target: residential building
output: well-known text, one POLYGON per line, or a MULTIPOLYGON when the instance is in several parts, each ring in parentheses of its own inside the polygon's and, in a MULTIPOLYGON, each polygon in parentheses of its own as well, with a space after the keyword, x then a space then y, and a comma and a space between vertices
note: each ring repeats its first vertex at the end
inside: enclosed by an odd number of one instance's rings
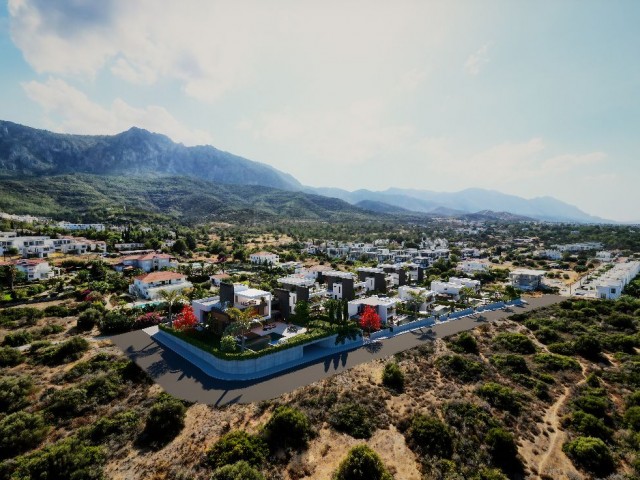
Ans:
POLYGON ((48 262, 42 259, 21 259, 13 263, 18 271, 22 272, 26 277, 28 281, 46 280, 55 276, 55 272, 48 262))
POLYGON ((430 289, 439 295, 447 295, 455 298, 459 298, 461 290, 464 288, 472 289, 474 292, 478 293, 480 289, 480 282, 477 280, 473 280, 468 278, 450 277, 449 282, 441 281, 431 281, 430 289))
POLYGON ((157 299, 161 297, 160 291, 182 291, 193 286, 187 279, 185 275, 169 271, 154 271, 134 278, 134 283, 129 288, 129 293, 137 297, 150 300, 157 299))
POLYGON ((144 243, 116 243, 114 246, 115 249, 119 251, 123 251, 134 250, 142 249, 146 248, 144 243))
POLYGON ((259 252, 250 254, 250 262, 254 264, 261 265, 267 265, 265 264, 274 265, 279 262, 279 255, 274 253, 268 252, 259 252))
POLYGON ((220 295, 191 301, 194 313, 199 322, 204 323, 209 323, 212 330, 221 335, 232 320, 227 313, 228 308, 233 307, 243 311, 249 308, 253 309, 257 316, 257 320, 263 321, 271 319, 271 315, 272 297, 271 293, 261 290, 250 288, 242 284, 233 284, 222 282, 220 286, 220 295))
POLYGON ((156 271, 168 268, 174 268, 178 266, 176 259, 171 255, 152 252, 146 254, 126 256, 121 258, 119 263, 113 266, 118 271, 123 271, 129 269, 140 269, 146 272, 156 271))
POLYGON ((541 287, 543 279, 546 273, 544 270, 522 269, 517 269, 510 272, 509 276, 511 285, 516 288, 523 290, 535 290, 541 287))
POLYGON ((473 274, 479 272, 485 272, 489 270, 489 265, 486 263, 478 261, 471 261, 468 260, 460 262, 458 268, 464 273, 469 274, 473 274))
POLYGON ((419 307, 419 311, 426 311, 432 306, 435 301, 436 293, 433 291, 423 287, 411 286, 404 285, 398 288, 398 297, 404 302, 409 302, 413 301, 415 297, 412 295, 419 294, 424 298, 424 300, 419 307))
POLYGON ((596 290, 596 297, 602 299, 616 299, 620 297, 626 285, 634 279, 640 272, 640 261, 632 261, 630 262, 616 264, 597 279, 594 282, 596 290))
POLYGON ((596 254, 596 259, 602 262, 608 263, 609 262, 613 261, 614 257, 613 253, 609 251, 598 251, 596 254))
POLYGON ((57 226, 60 228, 67 230, 86 230, 105 231, 105 225, 96 223, 94 224, 82 224, 66 222, 59 222, 57 226))
POLYGON ((350 317, 361 315, 364 310, 367 306, 372 307, 380 317, 382 325, 386 325, 394 320, 397 314, 397 306, 401 300, 397 297, 381 297, 374 295, 375 296, 366 297, 354 300, 348 302, 348 312, 350 317))

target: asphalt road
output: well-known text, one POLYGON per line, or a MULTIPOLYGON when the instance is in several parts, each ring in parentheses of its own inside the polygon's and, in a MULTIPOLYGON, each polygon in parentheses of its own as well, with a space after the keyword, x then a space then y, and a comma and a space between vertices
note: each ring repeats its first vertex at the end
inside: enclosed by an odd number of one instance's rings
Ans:
POLYGON ((220 406, 236 403, 247 403, 271 399, 302 386, 307 385, 365 362, 390 356, 402 351, 422 345, 436 338, 443 338, 463 331, 472 329, 483 323, 503 319, 512 314, 546 306, 562 301, 565 297, 548 295, 543 297, 527 299, 528 305, 521 307, 513 307, 511 312, 498 311, 482 313, 482 318, 475 317, 467 317, 435 325, 429 333, 427 329, 410 332, 363 347, 333 355, 319 361, 268 377, 252 381, 224 381, 211 378, 189 362, 169 349, 157 343, 141 330, 111 337, 111 341, 144 370, 168 393, 184 400, 220 406))

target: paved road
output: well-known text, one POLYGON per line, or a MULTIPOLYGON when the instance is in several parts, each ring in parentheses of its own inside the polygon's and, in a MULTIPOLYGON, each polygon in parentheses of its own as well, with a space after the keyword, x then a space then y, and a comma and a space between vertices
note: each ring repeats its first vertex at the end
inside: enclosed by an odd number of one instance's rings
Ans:
POLYGON ((513 312, 496 311, 483 313, 483 318, 467 317, 436 325, 432 329, 432 333, 428 333, 426 329, 410 332, 373 344, 373 347, 362 347, 346 352, 339 353, 319 361, 265 378, 253 381, 225 381, 213 379, 183 358, 154 341, 142 330, 111 337, 112 342, 143 369, 167 392, 179 398, 190 401, 220 406, 236 403, 247 403, 271 399, 302 386, 307 385, 365 362, 390 356, 396 353, 419 346, 438 337, 443 338, 463 331, 472 329, 485 322, 499 320, 516 313, 546 306, 560 302, 564 297, 553 295, 548 295, 540 298, 526 299, 530 304, 522 307, 513 307, 513 312))

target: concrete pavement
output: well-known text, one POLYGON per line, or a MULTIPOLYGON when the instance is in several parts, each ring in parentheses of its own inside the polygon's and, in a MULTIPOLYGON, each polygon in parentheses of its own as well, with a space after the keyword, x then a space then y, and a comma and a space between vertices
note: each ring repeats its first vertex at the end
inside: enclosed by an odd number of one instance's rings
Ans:
POLYGON ((463 331, 472 329, 483 323, 504 319, 510 315, 558 303, 566 298, 555 295, 547 295, 539 298, 527 298, 528 305, 520 307, 513 307, 511 312, 497 311, 482 313, 482 319, 477 316, 465 317, 436 325, 431 328, 431 333, 427 329, 408 332, 370 345, 338 353, 306 365, 253 381, 228 381, 218 380, 210 377, 182 357, 152 340, 144 331, 135 331, 112 337, 112 342, 145 371, 168 393, 184 400, 220 406, 236 403, 247 403, 271 399, 302 386, 307 385, 365 362, 390 356, 402 351, 419 346, 438 338, 443 338, 463 331))

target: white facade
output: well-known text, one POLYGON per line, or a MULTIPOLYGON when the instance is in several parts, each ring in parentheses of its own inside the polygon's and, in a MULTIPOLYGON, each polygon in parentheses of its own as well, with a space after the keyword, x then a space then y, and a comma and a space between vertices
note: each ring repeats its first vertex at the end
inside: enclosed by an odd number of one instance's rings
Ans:
POLYGON ((118 264, 113 267, 118 271, 122 271, 127 267, 138 268, 146 272, 156 271, 165 268, 174 268, 178 266, 175 258, 167 254, 147 253, 149 254, 127 256, 122 258, 118 264))
POLYGON ((606 251, 598 251, 596 254, 596 259, 601 261, 602 262, 610 262, 614 259, 614 255, 612 252, 606 251))
POLYGON ((55 272, 51 267, 48 262, 41 259, 24 259, 16 262, 14 264, 17 270, 25 274, 28 281, 46 280, 55 276, 55 272))
POLYGON ((418 311, 426 311, 434 303, 436 294, 434 291, 428 289, 423 287, 409 286, 405 285, 398 288, 398 296, 402 301, 407 302, 413 301, 413 297, 412 294, 420 294, 424 297, 424 302, 419 306, 418 311))
POLYGON ((186 276, 179 273, 164 271, 162 272, 154 272, 139 276, 134 279, 134 283, 129 288, 129 293, 137 297, 150 300, 161 298, 161 290, 170 291, 182 291, 193 286, 190 282, 186 280, 186 276))
POLYGON ((395 318, 397 305, 401 300, 397 297, 385 297, 372 296, 364 298, 356 299, 348 302, 348 312, 350 317, 361 314, 365 306, 370 306, 375 309, 376 313, 380 316, 381 322, 384 325, 395 318))
POLYGON ((279 255, 274 253, 266 252, 259 252, 257 253, 250 254, 250 262, 254 264, 262 265, 267 264, 274 265, 279 262, 279 255))
POLYGON ((459 269, 464 273, 468 274, 472 274, 478 272, 484 272, 489 270, 489 265, 485 263, 477 261, 464 261, 459 264, 459 269))
POLYGON ((94 224, 79 224, 67 222, 59 222, 57 227, 67 230, 86 230, 105 231, 105 225, 96 223, 94 224))
POLYGON ((597 298, 606 299, 616 299, 620 297, 625 286, 635 278, 640 272, 640 261, 633 261, 631 262, 615 264, 614 267, 607 271, 594 282, 595 284, 597 298))
POLYGON ((477 293, 480 289, 480 281, 466 278, 451 277, 448 282, 440 281, 432 281, 430 287, 436 294, 440 294, 449 295, 458 298, 462 289, 465 288, 469 288, 473 290, 477 293))
POLYGON ((106 252, 106 243, 102 241, 96 241, 68 236, 53 239, 48 236, 25 236, 21 237, 6 235, 0 236, 0 256, 7 250, 13 248, 17 249, 20 255, 24 257, 32 257, 45 258, 54 253, 77 254, 83 254, 93 252, 106 252))

